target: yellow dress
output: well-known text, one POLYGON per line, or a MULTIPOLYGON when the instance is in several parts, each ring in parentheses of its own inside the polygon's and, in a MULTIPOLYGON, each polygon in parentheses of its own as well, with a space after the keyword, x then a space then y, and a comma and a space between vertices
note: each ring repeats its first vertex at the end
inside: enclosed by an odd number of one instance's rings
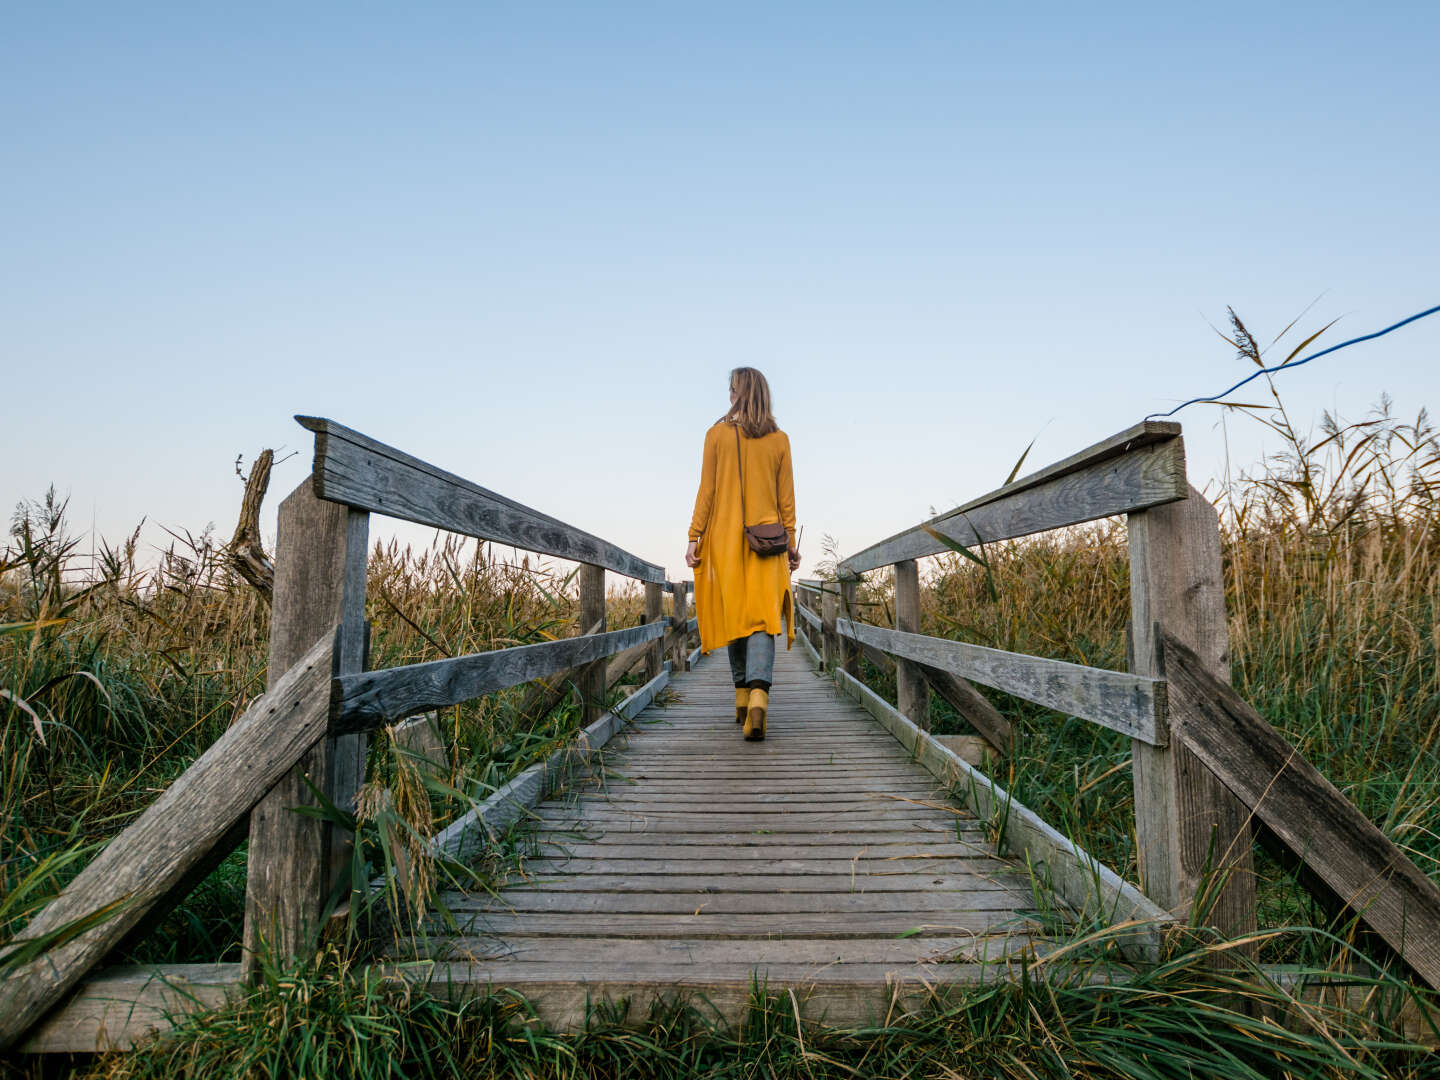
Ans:
MULTIPOLYGON (((794 636, 793 612, 788 561, 784 555, 760 557, 751 550, 743 532, 735 425, 720 421, 707 431, 704 444, 702 474, 688 538, 699 541, 699 564, 695 569, 695 604, 702 650, 707 653, 760 630, 775 635, 787 632, 787 649, 794 636)), ((793 548, 796 538, 794 490, 789 439, 778 430, 757 439, 739 438, 743 455, 746 525, 783 522, 793 548)))

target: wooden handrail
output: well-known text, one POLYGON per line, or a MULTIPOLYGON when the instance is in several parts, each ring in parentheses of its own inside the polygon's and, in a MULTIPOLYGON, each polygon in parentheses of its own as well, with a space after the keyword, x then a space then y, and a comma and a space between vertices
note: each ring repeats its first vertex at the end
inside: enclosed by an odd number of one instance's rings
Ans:
POLYGON ((94 922, 76 936, 53 946, 36 959, 0 981, 0 1049, 8 1046, 55 1004, 158 905, 173 897, 177 885, 326 732, 334 636, 328 632, 269 692, 257 699, 225 733, 130 825, 125 828, 10 944, 39 939, 81 919, 94 922))
POLYGON ((926 665, 1103 726, 1156 746, 1164 745, 1167 739, 1165 680, 1085 666, 923 635, 877 627, 840 618, 835 628, 840 635, 877 648, 893 656, 926 665))
POLYGON ((316 435, 313 474, 316 494, 323 499, 441 529, 601 567, 648 583, 665 583, 665 568, 641 559, 600 538, 473 483, 326 418, 297 415, 296 421, 316 435))
POLYGON ((1177 914, 1190 906, 1210 865, 1209 854, 1217 844, 1227 885, 1209 911, 1216 924, 1242 936, 1254 927, 1254 879, 1245 809, 1184 747, 1169 740, 1164 684, 1154 666, 1155 636, 1161 628, 1202 649, 1217 671, 1229 668, 1218 529, 1213 507, 1188 486, 1180 424, 1148 421, 1132 426, 1060 461, 856 553, 838 563, 836 583, 803 582, 821 593, 824 666, 858 675, 856 634, 865 636, 859 647, 873 650, 906 641, 911 650, 895 667, 902 709, 923 727, 929 715, 913 671, 900 672, 900 664, 919 662, 930 686, 951 701, 973 695, 981 709, 968 719, 985 734, 985 713, 995 711, 961 676, 984 680, 980 648, 873 628, 840 633, 841 614, 853 619, 856 589, 864 572, 896 565, 896 624, 919 630, 913 560, 960 546, 969 548, 1125 513, 1130 544, 1132 623, 1136 628, 1129 675, 1070 667, 1072 677, 1047 685, 1042 672, 1052 662, 1010 654, 1004 689, 1131 735, 1139 868, 1150 897, 1177 914), (939 652, 948 659, 938 667, 931 663, 939 652))
POLYGON ((887 565, 944 552, 950 548, 928 530, 966 547, 1010 539, 1185 499, 1187 491, 1183 445, 1178 423, 1148 422, 1123 431, 1057 463, 866 548, 842 561, 837 568, 841 577, 853 577, 887 565))
POLYGON ((1175 702, 1174 737, 1189 750, 1273 833, 1290 853, 1316 874, 1337 900, 1351 909, 1433 988, 1440 989, 1440 889, 1396 845, 1227 684, 1210 673, 1196 653, 1172 635, 1163 635, 1163 662, 1175 702))
POLYGON ((368 730, 424 711, 458 704, 482 695, 596 661, 663 637, 671 622, 668 616, 659 621, 625 629, 497 650, 338 677, 333 680, 331 733, 368 730))

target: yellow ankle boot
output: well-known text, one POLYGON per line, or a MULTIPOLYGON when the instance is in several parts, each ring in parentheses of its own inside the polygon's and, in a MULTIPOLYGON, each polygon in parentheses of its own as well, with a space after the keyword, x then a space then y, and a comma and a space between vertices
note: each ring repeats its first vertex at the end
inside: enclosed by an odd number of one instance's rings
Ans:
POLYGON ((768 691, 757 688, 748 691, 748 704, 744 730, 744 738, 753 742, 765 739, 766 717, 768 706, 768 691))
POLYGON ((750 691, 744 687, 736 687, 735 694, 736 715, 735 719, 737 723, 743 723, 746 719, 750 691))

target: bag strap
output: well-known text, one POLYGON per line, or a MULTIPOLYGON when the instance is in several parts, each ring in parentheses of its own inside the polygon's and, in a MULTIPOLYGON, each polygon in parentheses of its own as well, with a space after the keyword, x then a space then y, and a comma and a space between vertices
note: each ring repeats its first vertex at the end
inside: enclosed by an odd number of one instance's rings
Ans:
POLYGON ((735 425, 735 430, 737 445, 737 470, 739 474, 741 502, 742 502, 742 529, 746 528, 746 515, 744 492, 743 469, 741 462, 742 450, 740 436, 740 427, 737 421, 735 425))

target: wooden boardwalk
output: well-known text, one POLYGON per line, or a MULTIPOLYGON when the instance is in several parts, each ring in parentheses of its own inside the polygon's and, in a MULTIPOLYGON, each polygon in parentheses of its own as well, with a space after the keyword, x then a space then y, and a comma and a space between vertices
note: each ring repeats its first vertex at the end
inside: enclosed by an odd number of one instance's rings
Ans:
POLYGON ((379 727, 539 680, 579 681, 585 701, 581 735, 526 769, 431 841, 431 850, 464 859, 521 817, 531 850, 516 874, 490 891, 443 897, 461 928, 427 935, 423 958, 394 948, 384 969, 462 993, 514 989, 554 1026, 575 1027, 597 1001, 629 1001, 632 1019, 657 999, 702 998, 728 1022, 743 1018, 756 979, 807 1018, 861 1025, 929 1004, 947 986, 1010 976, 1012 957, 1068 935, 1067 922, 1126 927, 1116 943, 1129 964, 1154 964, 1176 922, 1196 917, 1254 947, 1256 917, 1250 831, 1255 820, 1313 876, 1323 903, 1342 902, 1431 988, 1440 988, 1440 888, 1231 687, 1220 534, 1215 509, 1187 481, 1180 425, 1148 420, 840 560, 834 582, 798 582, 796 613, 827 674, 812 675, 807 646, 779 654, 767 741, 743 742, 723 656, 687 668, 692 584, 604 540, 323 417, 300 418, 316 442, 312 472, 280 505, 267 688, 202 756, 49 902, 14 940, 58 939, 0 981, 0 1048, 87 1052, 165 1029, 175 1016, 243 994, 255 976, 253 945, 298 961, 309 955, 349 869, 349 834, 321 816, 296 813, 320 779, 326 801, 352 807, 365 778, 366 740, 379 727), (956 546, 1015 539, 1122 515, 1130 541, 1131 671, 1112 671, 923 634, 918 561, 956 546), (372 671, 365 656, 369 517, 375 513, 579 563, 576 636, 372 671), (926 731, 932 693, 941 696, 1003 756, 1014 751, 1010 724, 972 682, 1116 732, 1130 739, 1140 891, 926 731), (248 835, 244 958, 241 963, 106 967, 130 935, 145 933, 248 835), (643 584, 645 623, 606 630, 607 574, 643 584), (890 574, 893 626, 865 622, 865 574, 890 574), (613 711, 601 706, 608 678, 644 662, 645 686, 613 711), (896 678, 895 707, 861 681, 861 655, 896 678), (984 818, 1004 819, 1002 855, 948 792, 984 818))
POLYGON ((606 753, 604 770, 534 809, 530 831, 534 854, 511 882, 494 894, 450 893, 442 898, 460 922, 461 935, 430 937, 430 954, 455 985, 511 987, 524 993, 548 1020, 571 1026, 581 1021, 587 999, 631 999, 643 1009, 648 998, 698 995, 731 1020, 744 1008, 754 975, 776 990, 794 989, 807 1015, 862 1023, 941 984, 999 977, 1007 970, 993 962, 1040 943, 1030 878, 1014 861, 999 857, 977 821, 952 803, 888 732, 811 670, 800 644, 778 652, 768 738, 747 744, 733 720, 733 692, 724 655, 716 652, 674 679, 666 706, 651 708, 606 753))

